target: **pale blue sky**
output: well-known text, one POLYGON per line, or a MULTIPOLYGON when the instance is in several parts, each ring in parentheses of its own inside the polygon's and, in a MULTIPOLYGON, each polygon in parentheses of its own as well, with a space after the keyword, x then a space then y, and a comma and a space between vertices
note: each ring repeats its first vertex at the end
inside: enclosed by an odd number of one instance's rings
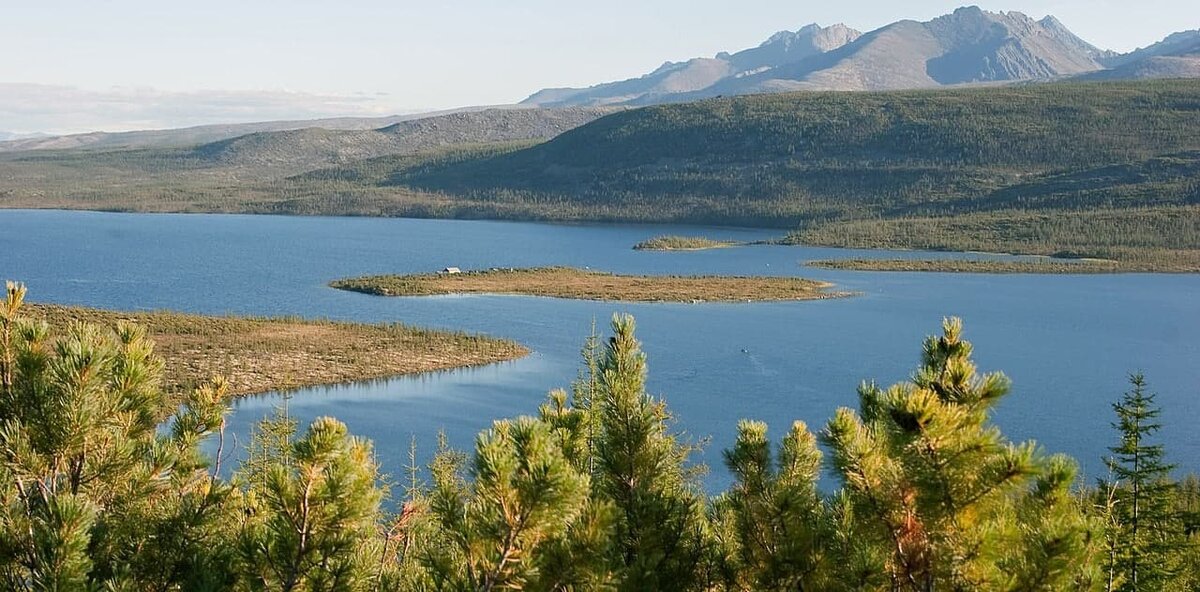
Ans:
MULTIPOLYGON (((247 105, 239 112, 235 93, 224 93, 207 119, 246 120, 276 114, 281 117, 379 113, 514 102, 542 87, 582 85, 639 75, 664 62, 755 46, 773 32, 815 22, 826 25, 838 22, 866 31, 903 18, 925 20, 951 11, 965 1, 840 0, 836 2, 672 0, 608 0, 583 3, 566 0, 443 0, 435 3, 394 0, 204 0, 184 3, 172 0, 4 0, 0 20, 0 82, 74 87, 75 101, 100 102, 116 91, 121 114, 90 120, 84 112, 57 120, 42 119, 30 103, 8 108, 3 103, 31 86, 0 86, 0 130, 49 131, 191 124, 208 120, 187 114, 189 99, 206 99, 211 91, 247 91, 247 105), (166 107, 139 119, 135 97, 143 96, 166 107), (293 111, 278 105, 295 103, 293 111)), ((1037 18, 1052 13, 1079 35, 1101 47, 1125 51, 1157 41, 1170 32, 1200 27, 1200 0, 1142 0, 1138 2, 1101 0, 978 1, 987 10, 1019 10, 1037 18)), ((55 89, 36 87, 42 104, 55 89)))

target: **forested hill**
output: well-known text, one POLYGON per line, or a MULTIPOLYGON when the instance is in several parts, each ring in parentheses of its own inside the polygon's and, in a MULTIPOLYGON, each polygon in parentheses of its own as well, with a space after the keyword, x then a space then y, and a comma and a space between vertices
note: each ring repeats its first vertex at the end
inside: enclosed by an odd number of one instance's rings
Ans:
MULTIPOLYGON (((450 189, 507 189, 586 192, 618 188, 624 193, 646 196, 755 194, 767 199, 804 193, 816 197, 872 198, 847 186, 871 171, 944 175, 954 171, 985 171, 987 178, 961 179, 975 182, 1026 179, 1029 175, 1140 161, 1163 154, 1200 149, 1200 80, 1162 82, 1048 85, 950 90, 873 93, 801 93, 762 95, 649 107, 611 115, 563 134, 546 143, 509 154, 412 176, 411 184, 450 189)), ((879 178, 869 183, 902 188, 904 180, 879 178)))
POLYGON ((881 93, 794 93, 718 99, 645 108, 610 115, 538 145, 504 153, 396 169, 386 181, 391 185, 451 195, 474 203, 533 204, 544 213, 551 206, 561 217, 692 222, 799 228, 801 240, 846 246, 1015 249, 1024 252, 1068 252, 1115 256, 1127 248, 1165 248, 1200 259, 1200 80, 1176 80, 1128 83, 1077 83, 881 93), (967 215, 988 217, 987 227, 1005 227, 1004 238, 1026 233, 1016 245, 1003 241, 957 241, 978 219, 944 237, 895 238, 887 228, 892 220, 967 215), (1104 238, 1089 230, 1071 239, 1045 224, 1091 227, 1086 217, 1104 213, 1104 238), (860 223, 852 233, 846 223, 873 220, 868 237, 860 223))

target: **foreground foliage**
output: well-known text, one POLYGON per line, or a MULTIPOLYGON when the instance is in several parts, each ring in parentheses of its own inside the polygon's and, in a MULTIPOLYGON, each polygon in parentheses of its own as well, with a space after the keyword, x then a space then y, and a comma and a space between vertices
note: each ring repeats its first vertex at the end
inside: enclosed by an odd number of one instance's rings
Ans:
POLYGON ((441 444, 425 483, 415 466, 400 490, 379 472, 371 446, 333 418, 320 418, 301 433, 285 413, 263 421, 249 445, 247 460, 229 479, 220 477, 228 386, 220 379, 192 391, 164 427, 156 420, 171 403, 160 385, 163 368, 143 330, 123 322, 110 329, 76 323, 55 336, 48 324, 22 316, 23 287, 9 283, 0 320, 0 581, 10 590, 242 590, 246 591, 519 590, 1192 590, 1200 561, 1193 543, 1200 521, 1200 481, 1173 483, 1153 437, 1158 413, 1140 375, 1116 409, 1121 443, 1113 448, 1111 481, 1078 490, 1073 460, 1006 439, 988 418, 1010 386, 1003 374, 978 374, 959 320, 946 320, 941 334, 925 340, 921 365, 911 380, 886 388, 863 384, 858 409, 840 409, 818 434, 797 421, 775 446, 764 422, 742 421, 735 445, 723 455, 735 484, 714 498, 705 496, 689 457, 695 446, 673 431, 668 407, 645 391, 646 365, 631 316, 615 317, 609 340, 588 339, 580 377, 568 391, 553 391, 535 415, 498 421, 480 435, 470 456, 441 444), (219 452, 210 460, 198 450, 203 438, 217 438, 219 452), (823 468, 837 480, 838 489, 824 492, 817 484, 823 468))

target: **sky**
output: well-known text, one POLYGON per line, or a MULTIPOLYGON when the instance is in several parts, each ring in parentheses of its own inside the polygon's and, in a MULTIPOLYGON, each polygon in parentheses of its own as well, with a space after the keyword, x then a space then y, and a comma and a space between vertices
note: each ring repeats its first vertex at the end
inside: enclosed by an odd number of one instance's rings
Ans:
MULTIPOLYGON (((844 23, 864 32, 904 18, 927 20, 970 2, 931 0, 845 0, 819 3, 803 0, 617 0, 579 2, 575 0, 324 0, 0 0, 0 131, 58 133, 175 127, 208 123, 375 115, 516 102, 543 87, 580 86, 641 75, 667 62, 753 47, 778 30, 795 30, 808 23, 844 23)), ((1016 10, 1038 18, 1052 13, 1083 38, 1103 48, 1126 51, 1158 41, 1173 31, 1200 28, 1200 0, 1004 0, 975 2, 986 10, 1016 10)))

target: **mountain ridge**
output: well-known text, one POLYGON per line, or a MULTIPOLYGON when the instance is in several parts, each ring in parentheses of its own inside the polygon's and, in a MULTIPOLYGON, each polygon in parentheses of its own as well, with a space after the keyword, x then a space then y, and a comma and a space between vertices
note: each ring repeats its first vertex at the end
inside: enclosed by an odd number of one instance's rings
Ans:
POLYGON ((499 110, 519 110, 529 108, 512 105, 478 106, 376 117, 339 117, 304 120, 276 120, 260 122, 210 124, 180 128, 138 130, 119 132, 88 132, 76 134, 56 135, 39 134, 4 139, 0 136, 0 153, 9 152, 47 150, 115 150, 157 148, 184 148, 253 134, 302 130, 307 128, 342 131, 364 131, 377 129, 408 121, 465 113, 499 110))
POLYGON ((566 107, 554 109, 535 108, 509 109, 492 108, 475 111, 464 111, 398 121, 376 129, 356 130, 339 130, 316 127, 288 130, 257 132, 194 146, 186 154, 208 163, 232 166, 280 168, 285 172, 303 170, 307 167, 342 163, 388 155, 409 154, 463 145, 498 143, 527 140, 545 140, 598 118, 623 109, 618 107, 566 107))
POLYGON ((711 58, 696 58, 682 62, 669 62, 642 77, 578 88, 543 89, 529 96, 520 104, 546 106, 619 104, 639 106, 672 102, 682 102, 722 96, 807 90, 883 91, 994 83, 1049 81, 1076 77, 1104 79, 1191 77, 1191 58, 1166 55, 1161 46, 1175 48, 1191 38, 1184 31, 1145 49, 1123 54, 1099 48, 1078 36, 1052 14, 1037 20, 1018 11, 991 12, 969 5, 928 21, 902 20, 862 34, 841 24, 827 27, 811 24, 793 32, 782 31, 773 35, 757 47, 733 53, 722 52, 711 58), (798 42, 802 50, 780 53, 777 49, 798 42), (686 77, 686 84, 663 84, 672 77, 686 77))

